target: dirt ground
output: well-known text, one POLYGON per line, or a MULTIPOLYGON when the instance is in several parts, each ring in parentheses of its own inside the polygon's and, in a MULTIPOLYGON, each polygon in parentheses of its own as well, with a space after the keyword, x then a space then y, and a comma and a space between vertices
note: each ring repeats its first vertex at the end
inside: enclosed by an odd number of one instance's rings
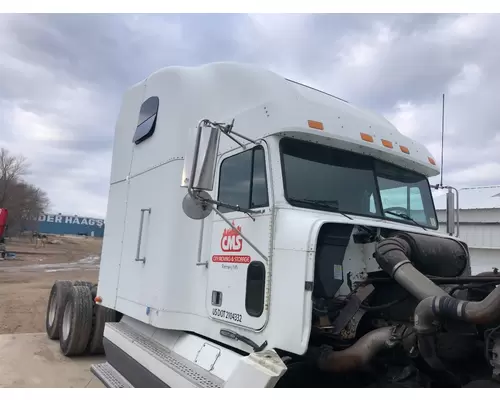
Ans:
POLYGON ((0 388, 103 388, 104 386, 90 371, 91 365, 106 361, 104 356, 65 357, 60 350, 59 341, 50 341, 45 333, 31 334, 0 335, 0 388))
POLYGON ((98 238, 72 237, 49 237, 47 243, 32 243, 29 239, 23 238, 8 239, 6 243, 7 252, 17 253, 15 259, 0 261, 0 334, 25 333, 37 333, 45 331, 45 316, 47 303, 51 287, 55 280, 61 279, 74 280, 84 280, 97 283, 99 259, 102 244, 102 240, 98 238))
POLYGON ((35 242, 26 237, 16 238, 9 238, 6 242, 6 251, 16 253, 16 258, 11 260, 0 262, 0 268, 38 264, 51 264, 77 262, 87 257, 92 256, 96 257, 100 256, 102 245, 102 239, 89 237, 48 236, 46 241, 39 240, 35 242))

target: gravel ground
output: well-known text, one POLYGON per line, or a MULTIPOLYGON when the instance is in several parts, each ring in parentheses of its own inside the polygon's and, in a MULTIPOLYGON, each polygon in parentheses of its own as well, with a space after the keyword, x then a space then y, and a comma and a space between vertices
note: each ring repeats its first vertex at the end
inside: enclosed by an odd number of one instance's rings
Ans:
POLYGON ((46 244, 44 248, 37 248, 29 241, 18 240, 7 242, 7 251, 17 252, 16 259, 0 261, 0 334, 25 333, 34 333, 45 332, 45 315, 49 294, 54 281, 59 279, 76 280, 85 280, 97 283, 98 275, 98 267, 101 244, 101 240, 93 238, 56 238, 56 244, 46 244))

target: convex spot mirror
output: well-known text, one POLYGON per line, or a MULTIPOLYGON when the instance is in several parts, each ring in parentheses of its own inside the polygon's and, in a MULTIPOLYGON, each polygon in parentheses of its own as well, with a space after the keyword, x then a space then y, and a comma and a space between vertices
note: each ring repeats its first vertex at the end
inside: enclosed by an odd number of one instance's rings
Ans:
POLYGON ((214 207, 209 203, 202 200, 212 200, 210 195, 204 191, 200 191, 196 193, 198 197, 193 197, 188 193, 184 198, 182 204, 183 211, 185 215, 192 219, 196 220, 200 220, 204 219, 210 215, 214 207))

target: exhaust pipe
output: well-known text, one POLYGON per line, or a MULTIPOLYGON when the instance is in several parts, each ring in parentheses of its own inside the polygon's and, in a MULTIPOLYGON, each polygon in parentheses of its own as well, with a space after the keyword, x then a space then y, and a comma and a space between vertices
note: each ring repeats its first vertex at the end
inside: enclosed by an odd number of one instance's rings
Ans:
POLYGON ((394 336, 394 327, 382 327, 374 330, 366 334, 350 347, 344 350, 338 351, 320 349, 320 355, 316 359, 316 364, 319 369, 326 372, 335 373, 344 373, 362 369, 366 367, 369 363, 379 352, 385 348, 392 348, 397 342, 394 336))

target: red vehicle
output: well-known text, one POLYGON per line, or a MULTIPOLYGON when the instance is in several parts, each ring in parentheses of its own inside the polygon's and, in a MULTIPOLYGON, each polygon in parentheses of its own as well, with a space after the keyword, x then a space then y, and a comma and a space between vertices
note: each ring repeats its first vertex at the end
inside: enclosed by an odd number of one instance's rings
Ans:
POLYGON ((7 224, 8 210, 3 208, 0 208, 0 257, 3 258, 5 257, 5 251, 4 236, 7 224))
POLYGON ((7 224, 8 210, 3 208, 0 208, 0 240, 3 240, 4 235, 7 224))

